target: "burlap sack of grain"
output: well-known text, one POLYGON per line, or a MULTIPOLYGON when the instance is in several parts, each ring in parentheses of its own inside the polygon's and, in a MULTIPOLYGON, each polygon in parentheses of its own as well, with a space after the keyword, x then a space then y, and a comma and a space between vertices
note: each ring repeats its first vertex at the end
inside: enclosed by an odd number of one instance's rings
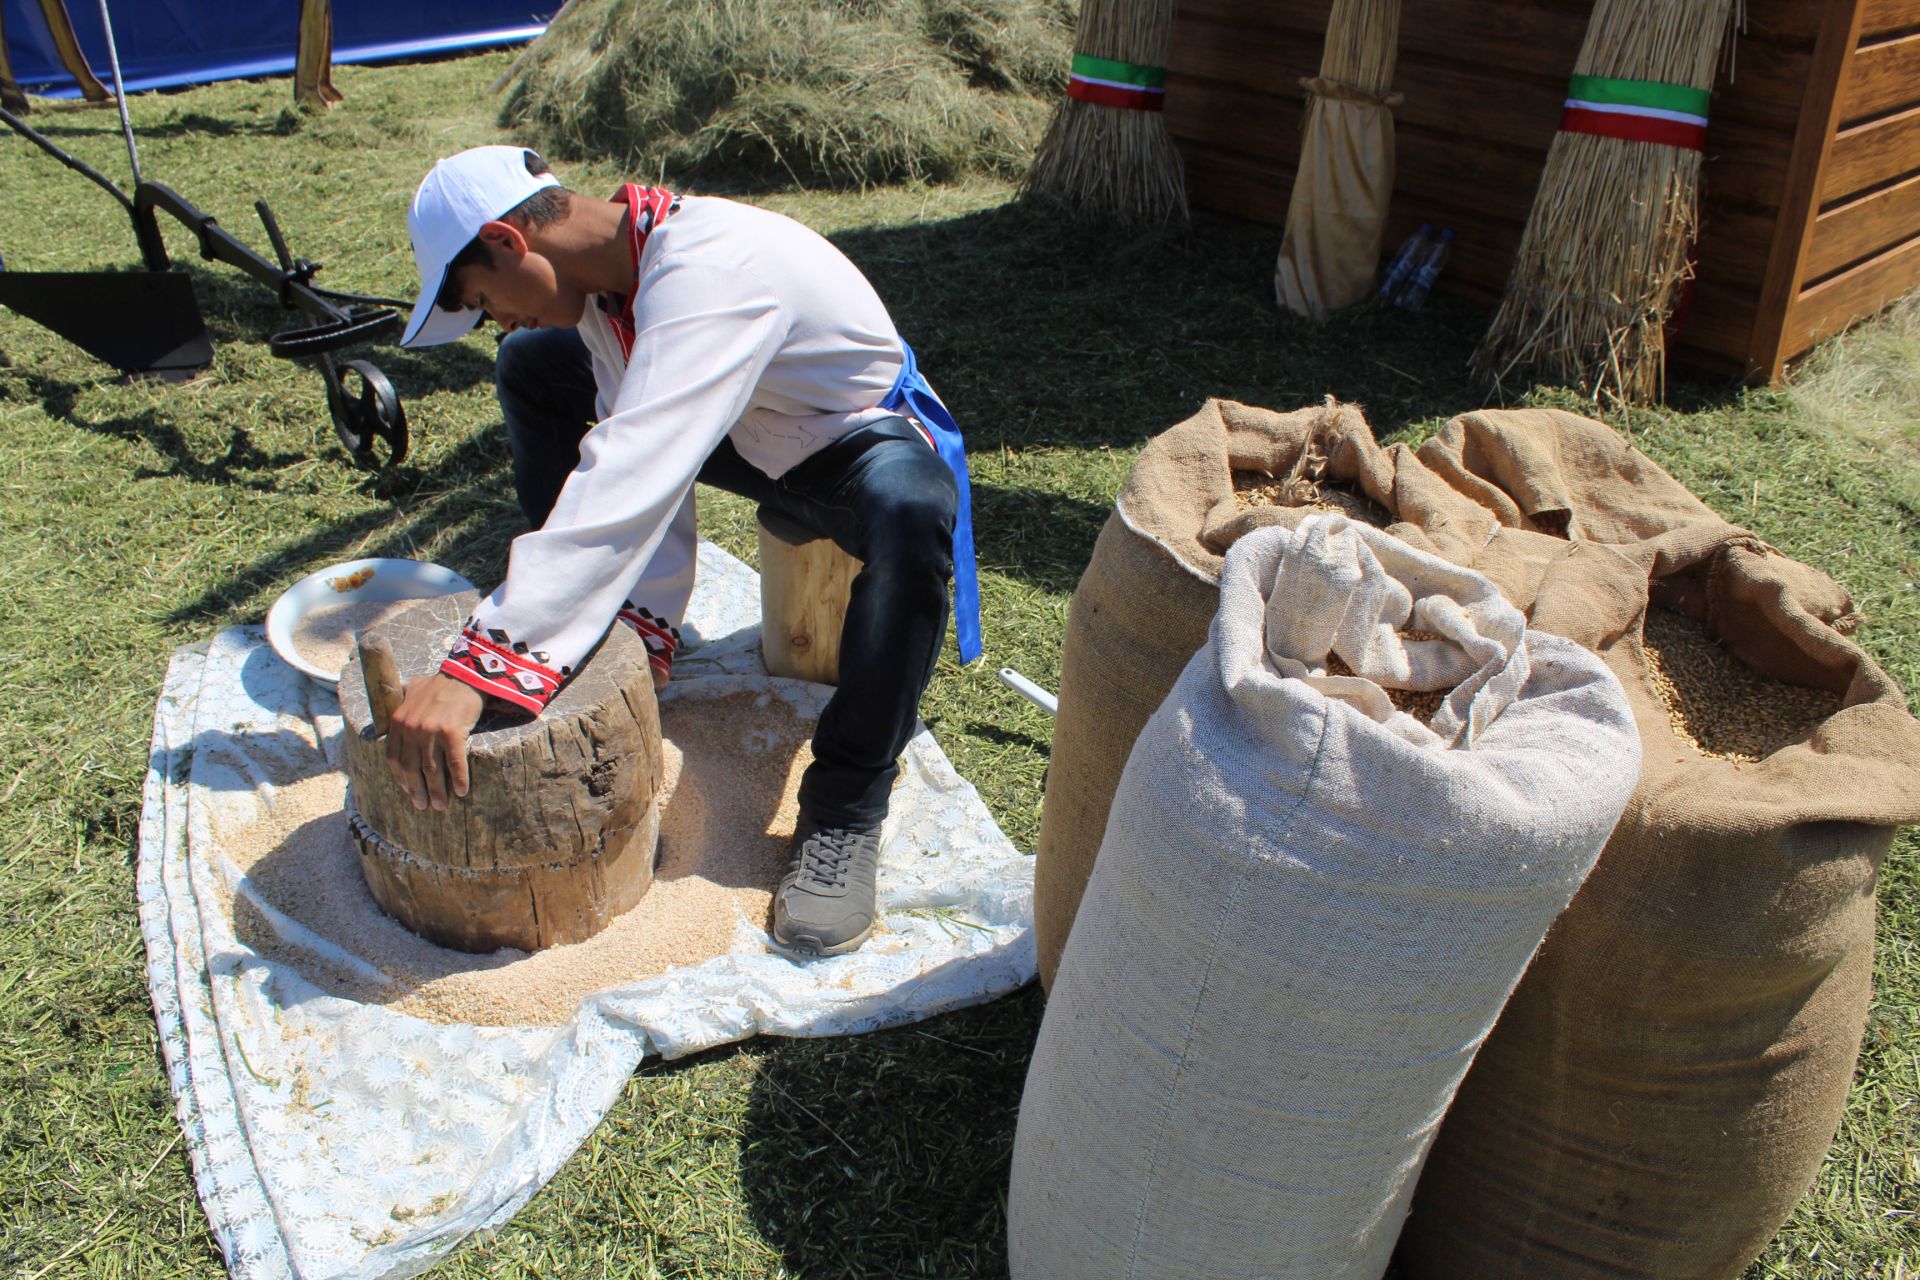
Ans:
MULTIPOLYGON (((1875 878, 1896 826, 1920 819, 1920 730, 1888 675, 1831 624, 1850 614, 1850 599, 1832 580, 1720 522, 1720 537, 1658 468, 1616 450, 1618 486, 1644 485, 1645 501, 1604 489, 1602 466, 1565 467, 1561 497, 1543 497, 1551 469, 1533 467, 1528 490, 1504 478, 1498 488, 1531 517, 1559 502, 1575 536, 1648 537, 1613 548, 1647 575, 1653 603, 1648 626, 1670 667, 1688 626, 1697 625, 1760 676, 1827 692, 1830 702, 1773 688, 1756 700, 1697 689, 1700 715, 1725 717, 1715 732, 1786 740, 1747 744, 1748 762, 1709 757, 1677 735, 1654 679, 1639 619, 1619 626, 1620 586, 1554 580, 1530 603, 1533 626, 1575 638, 1600 651, 1625 686, 1643 742, 1643 780, 1593 874, 1554 928, 1490 1036, 1444 1122, 1404 1232, 1401 1256, 1409 1280, 1733 1280, 1759 1254, 1812 1181, 1841 1118, 1871 995, 1875 878), (1802 725, 1766 723, 1801 703, 1802 725)), ((1475 457, 1470 435, 1494 415, 1462 419, 1463 456, 1475 457)), ((1565 444, 1592 433, 1545 430, 1532 437, 1565 444)))
POLYGON ((1376 1280, 1384 1271, 1433 1128, 1516 979, 1597 856, 1638 777, 1638 740, 1619 683, 1598 658, 1571 641, 1533 630, 1487 579, 1336 514, 1250 534, 1227 552, 1211 634, 1138 738, 1122 776, 1099 858, 1048 1003, 1020 1110, 1009 1200, 1010 1263, 1015 1280, 1262 1276, 1286 1280, 1376 1280), (1427 724, 1393 708, 1382 687, 1451 691, 1427 724), (1357 674, 1327 675, 1331 653, 1357 674))
POLYGON ((1492 513, 1503 528, 1535 531, 1571 540, 1615 544, 1654 542, 1663 554, 1688 558, 1725 539, 1731 525, 1606 424, 1559 410, 1535 410, 1484 410, 1457 416, 1418 449, 1418 455, 1428 470, 1492 513))
POLYGON ((1300 162, 1291 193, 1283 241, 1275 267, 1276 301, 1291 312, 1320 322, 1332 311, 1359 303, 1372 295, 1381 257, 1386 218, 1394 183, 1394 122, 1391 108, 1399 104, 1400 94, 1377 95, 1339 81, 1314 76, 1300 82, 1309 95, 1300 162))
POLYGON ((1298 478, 1341 488, 1350 507, 1369 501, 1382 523, 1401 517, 1418 521, 1428 548, 1460 553, 1484 540, 1494 524, 1490 515, 1422 468, 1402 446, 1381 450, 1357 407, 1333 405, 1282 413, 1211 399, 1197 414, 1151 440, 1136 461, 1072 600, 1062 656, 1059 697, 1035 868, 1035 921, 1040 979, 1049 986, 1104 831, 1116 781, 1140 729, 1203 641, 1216 609, 1222 556, 1238 538, 1257 527, 1298 524, 1312 506, 1242 506, 1235 498, 1234 472, 1298 478))

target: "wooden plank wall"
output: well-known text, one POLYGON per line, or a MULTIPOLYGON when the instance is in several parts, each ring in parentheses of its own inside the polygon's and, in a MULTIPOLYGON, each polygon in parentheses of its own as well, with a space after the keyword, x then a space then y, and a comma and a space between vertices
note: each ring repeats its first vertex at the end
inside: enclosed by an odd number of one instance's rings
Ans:
POLYGON ((1794 294, 1780 343, 1779 364, 1920 284, 1920 0, 1864 0, 1846 37, 1831 123, 1814 187, 1814 208, 1797 267, 1794 294))
MULTIPOLYGON (((1772 324, 1757 324, 1768 275, 1796 266, 1800 237, 1786 245, 1791 173, 1822 25, 1835 9, 1882 11, 1872 67, 1849 80, 1852 101, 1880 108, 1870 119, 1879 132, 1846 150, 1848 171, 1881 174, 1880 155, 1920 146, 1920 100, 1892 106, 1920 54, 1920 0, 1749 0, 1746 28, 1716 88, 1708 136, 1698 277, 1676 335, 1679 362, 1716 371, 1771 376, 1792 289, 1776 286, 1772 324)), ((1397 173, 1387 241, 1393 245, 1422 220, 1452 227, 1458 237, 1446 280, 1451 290, 1490 304, 1499 297, 1531 205, 1593 0, 1405 0, 1396 86, 1406 100, 1396 113, 1397 173)), ((1184 157, 1196 205, 1282 224, 1298 155, 1304 100, 1297 81, 1317 70, 1331 0, 1180 0, 1169 60, 1167 119, 1184 157)), ((1920 182, 1875 177, 1874 214, 1839 219, 1832 234, 1812 239, 1829 258, 1920 209, 1920 182)), ((1902 256, 1859 285, 1834 286, 1823 305, 1836 305, 1909 266, 1920 270, 1920 246, 1908 244, 1902 256)), ((1801 148, 1820 153, 1822 116, 1801 148)), ((1817 316, 1816 299, 1805 303, 1802 320, 1817 316)))

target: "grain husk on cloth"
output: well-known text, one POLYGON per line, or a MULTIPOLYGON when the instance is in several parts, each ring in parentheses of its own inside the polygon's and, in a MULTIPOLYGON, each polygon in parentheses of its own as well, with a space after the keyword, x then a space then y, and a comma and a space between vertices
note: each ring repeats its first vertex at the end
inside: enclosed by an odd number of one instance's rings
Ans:
POLYGON ((1133 745, 1088 889, 1051 992, 1020 1110, 1008 1206, 1011 1273, 1018 1280, 1262 1276, 1293 1280, 1377 1280, 1385 1270, 1433 1128, 1515 981, 1600 851, 1638 775, 1638 739, 1619 683, 1599 659, 1570 640, 1531 629, 1488 579, 1333 513, 1251 533, 1227 551, 1212 632, 1133 745), (1427 724, 1390 706, 1386 687, 1448 691, 1427 724), (1355 675, 1330 674, 1336 655, 1355 675))
POLYGON ((1558 508, 1572 537, 1618 540, 1587 561, 1591 580, 1560 576, 1527 601, 1533 626, 1575 638, 1600 653, 1625 686, 1643 744, 1643 779, 1595 870, 1553 929, 1486 1044, 1442 1125, 1402 1240, 1408 1280, 1735 1280, 1761 1251, 1813 1180, 1841 1119, 1871 996, 1876 875, 1897 826, 1920 819, 1920 729, 1888 675, 1845 634, 1853 605, 1839 584, 1716 517, 1662 471, 1599 425, 1569 416, 1477 414, 1454 422, 1439 439, 1495 494, 1531 519, 1558 508), (1610 560, 1631 564, 1644 589, 1603 572, 1610 560))
POLYGON ((639 904, 582 944, 474 956, 429 945, 380 913, 361 877, 342 814, 342 724, 335 690, 309 681, 276 657, 257 628, 234 628, 174 657, 158 707, 137 864, 140 915, 161 1042, 202 1204, 232 1275, 240 1280, 417 1275, 472 1231, 502 1223, 552 1176, 604 1115, 643 1056, 675 1057, 761 1033, 832 1036, 904 1022, 1008 992, 1032 977, 1028 867, 924 731, 909 744, 884 839, 876 936, 856 954, 808 963, 771 948, 765 909, 794 815, 793 793, 825 687, 765 676, 758 651, 758 585, 752 570, 704 543, 683 653, 660 700, 666 760, 657 882, 639 904))
POLYGON ((1421 529, 1427 550, 1450 549, 1456 562, 1482 544, 1496 527, 1490 514, 1433 476, 1401 445, 1382 451, 1357 407, 1332 404, 1285 413, 1211 399, 1194 415, 1146 444, 1099 537, 1072 600, 1063 650, 1059 698, 1035 868, 1035 925, 1041 980, 1049 985, 1099 846, 1116 784, 1136 736, 1202 642, 1218 606, 1217 585, 1225 551, 1252 529, 1295 525, 1315 511, 1335 507, 1380 524, 1421 529), (1254 505, 1236 485, 1283 491, 1254 505))

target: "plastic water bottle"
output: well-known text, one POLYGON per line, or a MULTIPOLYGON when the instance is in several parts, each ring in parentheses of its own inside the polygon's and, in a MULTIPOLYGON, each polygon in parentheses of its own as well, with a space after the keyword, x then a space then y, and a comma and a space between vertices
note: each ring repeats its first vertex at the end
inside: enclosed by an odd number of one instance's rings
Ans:
POLYGON ((1423 223, 1416 232, 1406 238, 1393 257, 1384 275, 1378 294, 1381 300, 1390 300, 1415 273, 1424 254, 1433 229, 1430 223, 1423 223))
POLYGON ((1410 310, 1420 309, 1437 281, 1449 254, 1454 232, 1449 229, 1442 231, 1437 239, 1428 247, 1422 260, 1395 301, 1397 305, 1410 310))

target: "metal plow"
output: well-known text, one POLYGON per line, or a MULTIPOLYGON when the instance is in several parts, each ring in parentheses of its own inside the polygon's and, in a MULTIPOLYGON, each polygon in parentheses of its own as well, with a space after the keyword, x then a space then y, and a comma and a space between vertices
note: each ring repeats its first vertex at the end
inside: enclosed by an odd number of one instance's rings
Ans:
POLYGON ((326 384, 328 408, 337 437, 358 465, 374 469, 403 461, 409 447, 405 410, 390 380, 370 361, 336 358, 350 346, 392 338, 401 330, 407 301, 334 291, 313 283, 320 264, 292 255, 265 199, 254 203, 276 258, 263 258, 171 188, 143 179, 104 3, 100 0, 122 123, 135 182, 131 194, 2 108, 0 122, 107 192, 129 214, 142 262, 138 269, 73 272, 24 272, 0 268, 0 305, 18 312, 131 377, 185 380, 210 366, 214 351, 189 276, 173 271, 157 217, 163 212, 195 234, 201 258, 234 266, 274 290, 282 307, 302 313, 313 323, 270 336, 268 349, 279 358, 314 361, 326 384))

